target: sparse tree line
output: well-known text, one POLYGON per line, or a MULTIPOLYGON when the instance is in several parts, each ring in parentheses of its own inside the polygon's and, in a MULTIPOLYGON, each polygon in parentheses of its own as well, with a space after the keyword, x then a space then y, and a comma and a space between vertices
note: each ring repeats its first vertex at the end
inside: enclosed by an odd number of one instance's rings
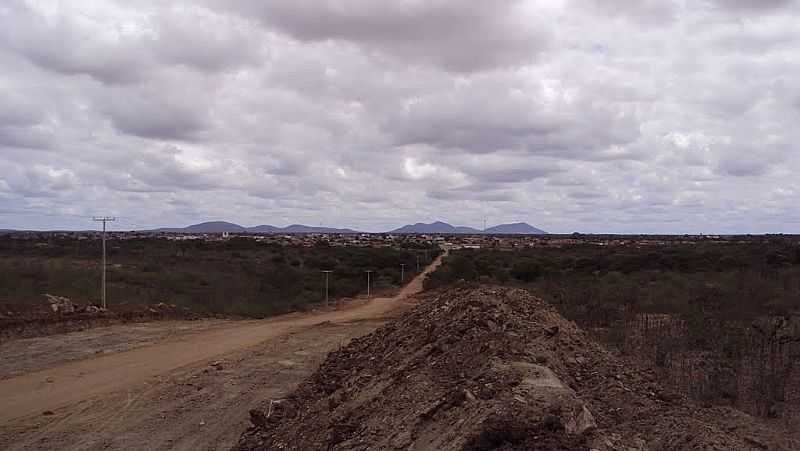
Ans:
MULTIPOLYGON (((432 245, 424 249, 415 243, 397 248, 359 248, 327 246, 324 240, 311 247, 263 244, 251 239, 233 239, 222 242, 186 241, 180 242, 158 239, 109 241, 108 295, 110 308, 122 304, 151 304, 164 302, 188 307, 196 311, 260 317, 304 308, 324 301, 324 278, 321 270, 332 270, 330 292, 331 298, 352 297, 366 292, 366 270, 372 270, 372 289, 377 292, 400 286, 400 265, 404 263, 406 280, 415 275, 418 256, 423 266, 438 255, 439 249, 432 245)), ((0 304, 20 304, 42 302, 44 292, 95 303, 99 295, 100 244, 98 240, 53 239, 40 242, 21 241, 0 237, 0 304)))
POLYGON ((440 269, 426 279, 426 288, 433 288, 458 280, 491 280, 523 286, 556 306, 565 316, 602 337, 606 343, 629 355, 646 358, 661 371, 665 379, 694 398, 706 403, 732 405, 761 416, 782 416, 787 405, 800 406, 800 248, 797 237, 772 237, 754 241, 723 243, 676 244, 659 248, 626 246, 610 247, 579 245, 557 249, 534 249, 514 251, 464 250, 452 252, 440 269))

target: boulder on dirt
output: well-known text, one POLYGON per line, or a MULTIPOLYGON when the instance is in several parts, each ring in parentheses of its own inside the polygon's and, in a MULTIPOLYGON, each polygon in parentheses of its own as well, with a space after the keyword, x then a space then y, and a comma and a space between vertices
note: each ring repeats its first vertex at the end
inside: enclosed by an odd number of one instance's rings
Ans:
POLYGON ((578 413, 570 418, 565 425, 565 429, 568 434, 575 434, 582 435, 593 431, 598 427, 593 416, 586 406, 583 406, 578 413))

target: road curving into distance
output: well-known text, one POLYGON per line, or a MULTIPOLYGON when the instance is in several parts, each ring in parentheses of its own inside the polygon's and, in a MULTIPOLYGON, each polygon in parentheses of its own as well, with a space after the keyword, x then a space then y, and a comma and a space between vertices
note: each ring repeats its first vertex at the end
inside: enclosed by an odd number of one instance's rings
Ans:
POLYGON ((0 411, 0 425, 21 418, 41 414, 109 392, 120 391, 176 369, 192 365, 232 353, 324 323, 339 323, 382 318, 403 304, 402 300, 421 291, 425 276, 436 268, 445 256, 445 252, 409 283, 395 297, 353 301, 340 309, 288 315, 257 321, 232 322, 230 326, 187 335, 176 340, 158 343, 125 351, 64 364, 0 381, 0 398, 4 407, 0 411))

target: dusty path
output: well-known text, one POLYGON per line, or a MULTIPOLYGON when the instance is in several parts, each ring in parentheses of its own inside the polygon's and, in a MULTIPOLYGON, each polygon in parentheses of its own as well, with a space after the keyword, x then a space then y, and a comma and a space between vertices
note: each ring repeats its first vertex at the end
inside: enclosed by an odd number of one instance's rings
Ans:
POLYGON ((230 445, 244 426, 249 403, 286 393, 305 375, 311 372, 327 353, 345 341, 376 328, 386 316, 404 305, 405 298, 422 290, 423 277, 441 262, 441 256, 395 297, 356 301, 339 310, 288 315, 263 321, 251 321, 218 325, 129 350, 62 364, 0 381, 0 449, 218 449, 230 445), (224 360, 220 365, 208 367, 210 360, 224 360))
POLYGON ((230 327, 235 324, 244 324, 235 320, 215 319, 203 319, 188 321, 174 320, 140 322, 97 327, 79 331, 28 338, 17 339, 12 342, 0 344, 0 380, 36 372, 68 363, 114 353, 122 352, 157 343, 184 339, 188 335, 218 328, 230 327))

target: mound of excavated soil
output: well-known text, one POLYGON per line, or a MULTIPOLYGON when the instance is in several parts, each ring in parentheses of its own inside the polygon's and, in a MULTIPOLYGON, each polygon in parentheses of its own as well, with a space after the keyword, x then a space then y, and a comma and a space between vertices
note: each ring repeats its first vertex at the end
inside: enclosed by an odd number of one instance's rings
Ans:
POLYGON ((111 310, 104 310, 95 305, 75 302, 67 298, 45 294, 45 302, 25 304, 5 304, 0 301, 0 342, 14 338, 25 338, 70 332, 121 323, 157 320, 199 320, 202 316, 185 308, 171 304, 136 304, 114 305, 111 310))
POLYGON ((236 449, 349 450, 407 449, 412 450, 701 450, 796 449, 800 447, 743 414, 721 409, 699 409, 681 397, 660 388, 649 371, 624 364, 547 305, 521 290, 487 286, 473 287, 463 286, 425 296, 413 312, 330 354, 319 370, 287 399, 267 401, 262 410, 250 412, 253 425, 242 437, 236 449))

